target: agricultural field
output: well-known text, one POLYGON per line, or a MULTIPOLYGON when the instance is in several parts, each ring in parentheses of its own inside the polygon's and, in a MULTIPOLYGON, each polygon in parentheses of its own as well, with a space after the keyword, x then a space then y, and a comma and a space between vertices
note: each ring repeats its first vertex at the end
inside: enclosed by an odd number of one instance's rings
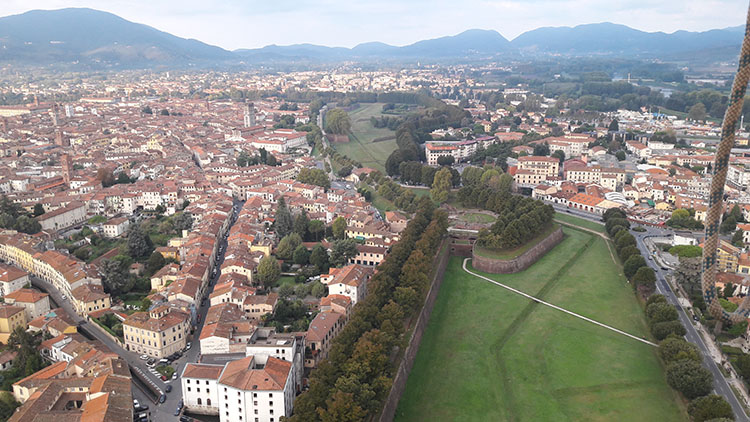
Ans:
POLYGON ((395 132, 386 128, 374 128, 370 121, 370 117, 380 117, 384 103, 362 103, 358 109, 348 113, 352 122, 352 132, 349 143, 337 143, 331 144, 337 151, 359 162, 366 167, 371 167, 385 173, 384 165, 387 158, 397 147, 395 140, 395 132))
MULTIPOLYGON (((396 414, 396 421, 622 421, 639 420, 680 421, 689 419, 679 397, 667 384, 655 348, 534 302, 464 272, 462 268, 463 258, 453 257, 449 263, 437 301, 396 414)), ((638 336, 649 337, 644 314, 619 266, 614 263, 602 238, 586 232, 564 227, 566 239, 526 271, 510 275, 483 275, 578 313, 638 336)))

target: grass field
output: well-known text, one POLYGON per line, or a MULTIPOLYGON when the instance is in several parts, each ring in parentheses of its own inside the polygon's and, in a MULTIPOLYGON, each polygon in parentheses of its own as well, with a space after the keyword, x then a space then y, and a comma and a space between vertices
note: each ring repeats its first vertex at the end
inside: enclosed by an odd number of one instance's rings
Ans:
POLYGON ((381 117, 383 103, 362 103, 359 108, 349 113, 352 123, 352 132, 349 143, 336 143, 332 145, 337 151, 359 162, 364 166, 374 168, 385 173, 384 165, 387 158, 397 147, 395 140, 395 132, 386 128, 374 128, 370 121, 370 117, 381 117), (372 140, 391 136, 393 139, 375 142, 372 140))
POLYGON ((573 216, 569 214, 565 213, 556 212, 554 219, 564 222, 576 225, 590 229, 601 233, 605 233, 605 226, 601 224, 585 219, 573 216))
POLYGON ((492 223, 497 219, 492 216, 487 214, 481 213, 465 213, 460 216, 459 219, 468 223, 484 223, 482 224, 492 223))
MULTIPOLYGON (((462 258, 452 257, 430 321, 397 411, 396 421, 622 421, 639 420, 680 421, 689 419, 677 395, 668 386, 654 348, 533 302, 465 273, 461 268, 462 258)), ((484 275, 635 335, 647 336, 647 328, 643 313, 631 289, 612 260, 601 237, 564 227, 566 239, 525 272, 509 275, 484 275)))

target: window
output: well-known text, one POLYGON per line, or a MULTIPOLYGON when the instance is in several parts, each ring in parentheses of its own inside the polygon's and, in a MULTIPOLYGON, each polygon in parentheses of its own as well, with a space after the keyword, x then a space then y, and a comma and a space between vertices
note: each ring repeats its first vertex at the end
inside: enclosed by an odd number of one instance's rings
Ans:
POLYGON ((195 390, 199 393, 201 391, 200 388, 198 388, 195 390))
POLYGON ((255 409, 254 412, 254 414, 258 414, 258 409, 255 409))
POLYGON ((211 404, 211 399, 209 398, 208 397, 206 403, 209 407, 211 404))
MULTIPOLYGON (((187 384, 190 384, 190 380, 188 378, 186 381, 187 384)), ((226 392, 226 387, 225 390, 226 392)))
POLYGON ((197 404, 200 405, 202 405, 202 399, 200 398, 197 399, 197 404))
POLYGON ((187 390, 189 393, 191 391, 191 387, 188 387, 187 390))
POLYGON ((206 379, 205 384, 208 385, 209 383, 208 379, 207 381, 206 379))

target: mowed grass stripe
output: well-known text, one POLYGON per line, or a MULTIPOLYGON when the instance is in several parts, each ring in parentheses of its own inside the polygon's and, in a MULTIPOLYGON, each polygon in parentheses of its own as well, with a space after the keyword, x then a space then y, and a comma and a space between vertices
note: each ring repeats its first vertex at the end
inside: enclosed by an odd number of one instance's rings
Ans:
MULTIPOLYGON (((494 353, 493 348, 514 320, 529 304, 529 300, 463 272, 460 258, 454 257, 449 264, 441 290, 396 415, 397 421, 580 421, 629 421, 634 419, 668 421, 686 420, 687 416, 675 393, 666 385, 662 369, 653 348, 547 307, 535 308, 503 346, 500 353, 494 353)), ((554 276, 593 237, 593 242, 545 293, 545 300, 634 334, 646 335, 647 330, 642 311, 618 266, 613 264, 603 240, 591 234, 565 228, 566 238, 536 264, 520 274, 490 276, 500 282, 526 292, 539 292, 554 276)))

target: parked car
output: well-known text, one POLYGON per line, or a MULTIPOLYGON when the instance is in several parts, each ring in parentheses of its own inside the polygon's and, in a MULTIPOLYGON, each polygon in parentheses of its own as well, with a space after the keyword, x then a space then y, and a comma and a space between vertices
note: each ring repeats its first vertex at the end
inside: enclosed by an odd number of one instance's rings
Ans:
POLYGON ((140 359, 143 360, 148 360, 148 356, 144 354, 140 356, 140 359))
POLYGON ((166 375, 161 375, 160 379, 163 381, 166 381, 167 379, 166 375))
POLYGON ((165 387, 165 391, 166 393, 170 393, 172 390, 172 385, 170 384, 165 387))
POLYGON ((179 416, 181 412, 181 409, 180 408, 176 408, 175 413, 174 411, 174 416, 179 416))
POLYGON ((172 380, 176 380, 178 377, 178 375, 176 371, 174 374, 173 372, 172 379, 172 380))
POLYGON ((166 394, 161 394, 161 396, 159 398, 159 403, 163 403, 165 402, 167 397, 166 394))
POLYGON ((134 408, 137 407, 139 407, 139 401, 137 399, 133 399, 133 404, 134 408))
MULTIPOLYGON (((192 343, 191 342, 187 342, 186 346, 186 350, 190 350, 190 349, 192 345, 192 343)), ((200 318, 199 319, 200 321, 200 318)))

